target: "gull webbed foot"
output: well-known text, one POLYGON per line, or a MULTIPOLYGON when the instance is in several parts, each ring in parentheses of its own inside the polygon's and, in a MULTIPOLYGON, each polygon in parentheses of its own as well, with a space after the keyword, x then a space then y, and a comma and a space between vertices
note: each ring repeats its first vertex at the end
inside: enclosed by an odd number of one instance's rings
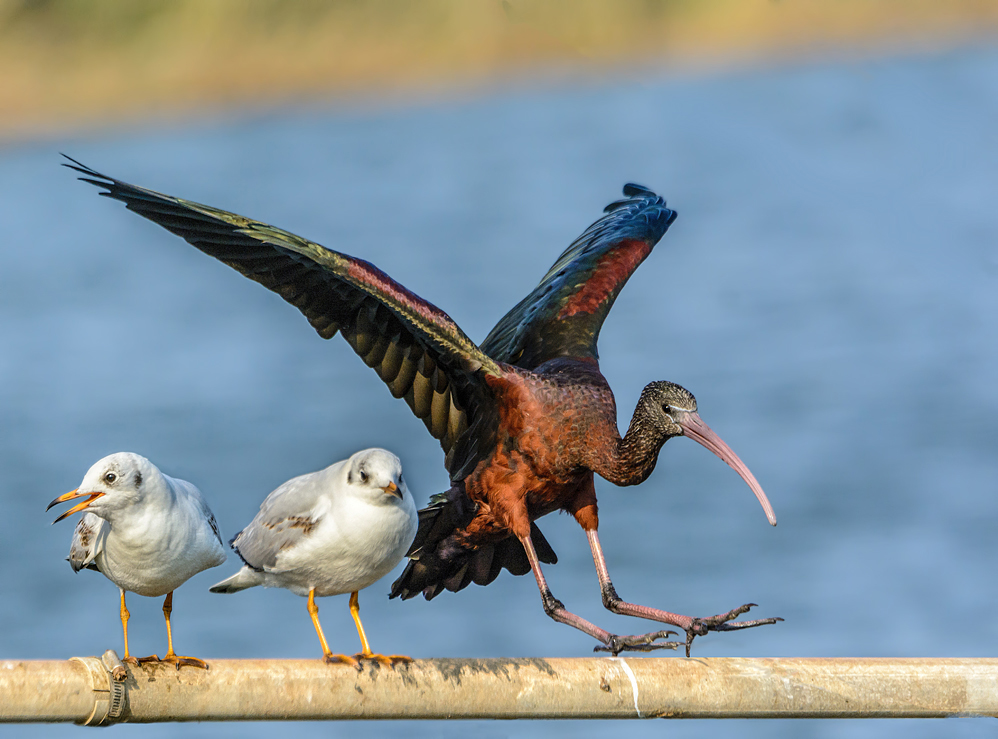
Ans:
POLYGON ((374 653, 365 653, 361 652, 352 656, 343 654, 328 654, 324 656, 324 661, 331 664, 336 663, 344 663, 352 666, 360 672, 362 669, 362 661, 367 660, 375 661, 379 664, 385 667, 394 667, 396 663, 409 663, 413 661, 412 658, 404 655, 385 655, 374 653))
POLYGON ((189 666, 207 670, 209 669, 208 664, 203 660, 195 657, 172 654, 168 654, 159 662, 168 662, 174 665, 179 672, 181 666, 189 666))
POLYGON ((346 664, 351 666, 360 671, 362 668, 358 660, 351 656, 344 654, 329 653, 324 655, 323 660, 328 664, 346 664))
POLYGON ((161 659, 155 654, 145 657, 138 658, 131 656, 123 658, 123 661, 135 666, 145 663, 169 663, 174 665, 178 671, 181 666, 190 666, 208 670, 209 668, 207 662, 198 658, 168 653, 161 659))
POLYGON ((366 655, 358 655, 359 658, 366 659, 375 660, 383 666, 394 668, 396 663, 408 664, 414 661, 411 657, 404 655, 385 655, 373 653, 366 655))

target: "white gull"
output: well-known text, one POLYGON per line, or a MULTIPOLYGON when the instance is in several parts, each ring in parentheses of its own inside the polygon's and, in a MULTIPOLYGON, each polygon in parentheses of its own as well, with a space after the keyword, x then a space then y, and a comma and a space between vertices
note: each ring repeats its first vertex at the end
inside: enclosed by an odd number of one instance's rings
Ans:
POLYGON ((119 452, 103 458, 90 468, 78 488, 56 498, 47 508, 82 496, 87 499, 61 514, 53 524, 78 511, 86 510, 75 530, 68 559, 74 570, 96 569, 117 585, 120 591, 120 614, 124 636, 124 659, 133 664, 158 661, 208 668, 203 660, 173 653, 171 618, 173 591, 196 573, 224 563, 226 556, 215 518, 198 489, 191 483, 165 475, 145 457, 129 452, 119 452), (147 596, 166 596, 163 607, 167 627, 168 649, 162 661, 155 655, 138 659, 128 654, 128 613, 125 603, 125 591, 147 596))
POLYGON ((386 656, 372 653, 359 616, 358 592, 388 574, 404 557, 415 536, 418 520, 415 502, 404 481, 400 459, 390 452, 375 448, 359 452, 320 471, 292 478, 268 495, 254 519, 230 543, 246 564, 234 575, 212 587, 211 592, 232 593, 254 586, 281 587, 308 598, 308 609, 319 638, 326 662, 342 661, 359 668, 359 659, 373 659, 387 665, 410 658, 398 655, 386 656), (360 637, 362 651, 352 657, 331 652, 319 622, 315 597, 342 594, 350 592, 350 609, 360 637))

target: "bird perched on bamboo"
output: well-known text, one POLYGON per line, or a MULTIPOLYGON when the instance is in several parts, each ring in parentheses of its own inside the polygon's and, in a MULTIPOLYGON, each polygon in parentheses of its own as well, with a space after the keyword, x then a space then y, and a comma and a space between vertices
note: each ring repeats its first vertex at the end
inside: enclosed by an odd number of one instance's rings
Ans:
POLYGON ((120 593, 120 615, 124 637, 124 660, 131 663, 161 662, 207 668, 205 660, 176 654, 173 649, 171 618, 174 590, 198 572, 224 563, 226 557, 215 518, 197 487, 189 482, 165 475, 145 457, 130 452, 120 452, 101 459, 89 469, 79 487, 54 499, 47 508, 78 498, 86 498, 56 518, 53 524, 79 511, 85 511, 75 530, 68 559, 75 573, 85 568, 97 570, 118 586, 120 593), (167 628, 168 650, 162 659, 156 656, 136 658, 129 655, 128 636, 129 613, 125 601, 126 591, 152 597, 165 595, 163 610, 167 628))
POLYGON ((255 586, 281 587, 308 598, 308 608, 327 662, 345 662, 359 668, 360 659, 375 660, 390 667, 395 661, 411 661, 407 656, 373 654, 360 619, 358 592, 385 576, 403 559, 415 536, 418 520, 414 500, 403 479, 401 461, 392 453, 378 448, 363 450, 325 469, 289 480, 268 495, 254 519, 230 543, 245 564, 236 574, 210 588, 213 593, 232 593, 255 586), (332 653, 320 625, 315 598, 350 593, 349 607, 360 637, 362 651, 354 656, 332 653))
POLYGON ((594 473, 620 486, 643 482, 655 466, 661 446, 671 437, 685 435, 706 446, 736 470, 754 491, 772 524, 777 521, 761 487, 742 462, 699 417, 693 394, 670 382, 652 382, 643 391, 626 435, 618 433, 614 395, 599 369, 597 341, 601 326, 622 287, 677 217, 662 198, 644 187, 627 184, 623 196, 564 251, 536 288, 502 319, 479 347, 440 309, 406 289, 368 262, 326 248, 278 228, 211 207, 141 188, 99 173, 72 160, 70 166, 111 197, 272 290, 299 309, 324 339, 340 333, 368 366, 374 368, 396 398, 403 398, 442 446, 451 487, 420 512, 420 524, 406 570, 392 588, 392 597, 435 596, 444 589, 458 591, 471 583, 488 584, 505 568, 518 575, 533 571, 547 615, 593 636, 609 651, 653 649, 666 631, 619 637, 568 611, 551 593, 540 565, 557 560, 534 520, 559 509, 571 513, 586 532, 597 570, 604 604, 609 610, 677 626, 686 632, 686 650, 697 635, 774 623, 774 618, 734 622, 752 603, 712 617, 697 618, 625 602, 614 591, 599 540, 594 473))

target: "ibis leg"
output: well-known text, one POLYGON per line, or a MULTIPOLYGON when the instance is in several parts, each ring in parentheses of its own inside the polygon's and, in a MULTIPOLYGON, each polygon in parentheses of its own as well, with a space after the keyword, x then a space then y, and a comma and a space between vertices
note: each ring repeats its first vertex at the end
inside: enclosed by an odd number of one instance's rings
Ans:
POLYGON ((554 620, 571 626, 588 634, 602 643, 605 649, 616 654, 622 651, 648 651, 664 648, 677 649, 678 643, 656 641, 676 632, 666 631, 651 632, 641 635, 621 636, 615 635, 568 611, 560 601, 554 597, 546 582, 528 530, 525 536, 518 537, 524 547, 532 570, 539 588, 545 612, 554 620))
MULTIPOLYGON (((615 613, 643 618, 675 626, 686 631, 686 656, 689 657, 692 643, 695 637, 705 635, 710 631, 724 631, 737 630, 775 623, 783 618, 769 618, 746 621, 731 622, 757 604, 746 604, 725 613, 705 618, 691 617, 645 606, 625 602, 619 598, 611 581, 596 529, 586 530, 599 580, 604 607, 615 613)), ((603 651, 615 651, 608 647, 597 647, 603 651)))

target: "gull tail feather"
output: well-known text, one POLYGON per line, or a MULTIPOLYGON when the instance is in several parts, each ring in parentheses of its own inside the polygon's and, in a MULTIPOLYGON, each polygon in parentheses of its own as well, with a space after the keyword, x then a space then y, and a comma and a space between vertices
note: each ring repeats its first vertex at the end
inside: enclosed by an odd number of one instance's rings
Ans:
POLYGON ((218 583, 210 588, 210 592, 217 593, 234 593, 245 589, 263 584, 263 574, 245 566, 244 566, 234 575, 218 583))

